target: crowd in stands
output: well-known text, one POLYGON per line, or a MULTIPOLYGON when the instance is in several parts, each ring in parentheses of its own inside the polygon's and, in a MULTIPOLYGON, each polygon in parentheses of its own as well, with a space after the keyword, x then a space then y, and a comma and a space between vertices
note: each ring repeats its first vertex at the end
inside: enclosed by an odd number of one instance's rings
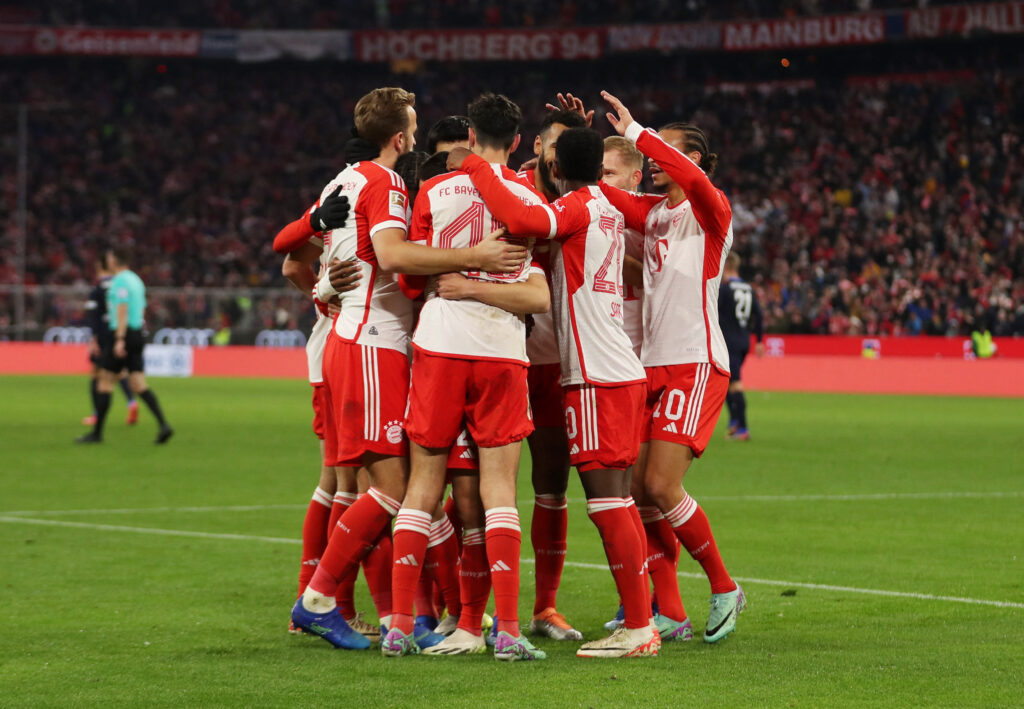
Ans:
POLYGON ((570 27, 580 25, 650 22, 689 22, 817 15, 831 13, 898 9, 947 4, 955 0, 758 0, 651 0, 641 3, 624 0, 443 0, 417 3, 411 0, 292 0, 286 3, 269 3, 258 0, 203 0, 199 2, 164 4, 141 0, 49 0, 37 10, 19 13, 22 20, 58 25, 276 29, 458 28, 469 27, 570 27))
MULTIPOLYGON (((1024 85, 1020 73, 981 69, 967 79, 884 84, 819 81, 814 89, 740 92, 704 89, 689 63, 660 60, 659 70, 638 72, 608 62, 566 63, 556 86, 544 65, 525 64, 496 81, 488 67, 428 67, 418 75, 400 76, 331 64, 266 64, 255 68, 226 63, 179 62, 158 74, 153 64, 106 60, 61 61, 23 62, 21 70, 0 72, 0 94, 37 106, 30 113, 30 178, 27 283, 61 285, 89 283, 97 250, 111 240, 131 242, 138 270, 149 286, 249 288, 285 285, 269 242, 280 227, 299 216, 342 165, 354 101, 372 87, 396 82, 417 93, 422 144, 428 127, 446 114, 462 112, 468 100, 487 88, 503 91, 524 106, 523 146, 513 158, 513 167, 527 159, 546 103, 559 90, 574 90, 596 109, 600 88, 616 89, 642 122, 652 126, 687 117, 704 127, 721 159, 715 181, 733 200, 736 249, 762 300, 769 332, 850 334, 965 334, 983 324, 996 335, 1024 334, 1024 85)), ((0 284, 13 284, 16 187, 13 170, 4 170, 0 187, 0 284)), ((15 165, 14 115, 0 113, 0 155, 5 165, 15 165)), ((210 312, 211 325, 220 328, 225 313, 210 312)), ((284 317, 275 305, 266 315, 276 321, 284 317)), ((594 126, 609 132, 600 110, 594 126)))

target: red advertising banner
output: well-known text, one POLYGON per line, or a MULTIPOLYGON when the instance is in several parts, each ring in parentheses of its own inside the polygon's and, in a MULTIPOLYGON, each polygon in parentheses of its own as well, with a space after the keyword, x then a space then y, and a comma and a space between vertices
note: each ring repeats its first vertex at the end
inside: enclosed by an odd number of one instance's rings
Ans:
POLYGON ((724 23, 723 49, 730 51, 740 51, 883 43, 886 39, 885 15, 880 13, 840 15, 780 20, 766 20, 724 23))
POLYGON ((379 62, 402 60, 445 61, 502 61, 564 59, 593 59, 603 56, 606 28, 586 28, 573 30, 418 30, 389 32, 375 31, 355 33, 355 56, 358 61, 379 62))
POLYGON ((639 25, 613 26, 608 28, 608 36, 607 47, 608 53, 633 52, 648 50, 671 52, 682 50, 717 50, 722 48, 722 25, 718 23, 639 25))
POLYGON ((905 15, 905 36, 910 39, 931 38, 970 33, 978 31, 997 33, 1024 33, 1024 2, 1005 2, 947 6, 907 11, 905 15))
MULTIPOLYGON (((898 357, 974 359, 970 339, 966 337, 932 337, 928 336, 902 337, 837 336, 817 335, 776 335, 768 334, 763 338, 767 357, 779 357, 797 355, 819 355, 856 356, 872 359, 898 357)), ((1024 338, 993 338, 997 349, 995 358, 1024 359, 1024 338)))
POLYGON ((7 55, 16 55, 35 54, 33 44, 37 30, 33 27, 5 26, 0 26, 0 56, 7 55))
POLYGON ((31 50, 25 53, 40 55, 118 55, 141 56, 190 57, 199 55, 202 32, 197 30, 147 30, 84 28, 45 28, 37 27, 32 29, 33 34, 31 50))

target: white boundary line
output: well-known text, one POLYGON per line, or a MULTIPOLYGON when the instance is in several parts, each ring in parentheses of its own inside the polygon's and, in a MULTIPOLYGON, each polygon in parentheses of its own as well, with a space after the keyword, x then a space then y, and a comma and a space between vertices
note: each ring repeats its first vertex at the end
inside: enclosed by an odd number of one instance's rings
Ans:
MULTIPOLYGON (((155 535, 243 541, 259 541, 278 544, 301 545, 301 540, 288 538, 179 530, 90 523, 11 516, 0 516, 0 522, 18 524, 87 529, 155 535)), ((1024 603, 885 590, 748 577, 734 577, 738 582, 779 587, 792 587, 816 590, 931 601, 937 601, 1020 609, 1024 609, 1024 603)), ((607 565, 565 561, 566 566, 585 569, 607 570, 607 565)), ((681 578, 704 578, 702 573, 678 572, 681 578)), ((523 558, 522 563, 532 564, 534 560, 523 558)))
MULTIPOLYGON (((965 491, 961 492, 914 492, 784 495, 769 495, 699 496, 700 501, 725 502, 778 502, 919 500, 1024 498, 1023 491, 1002 491, 980 492, 965 491)), ((191 513, 220 512, 247 512, 273 510, 299 510, 308 508, 307 504, 242 505, 226 506, 193 506, 137 508, 46 510, 0 510, 0 514, 21 516, 50 515, 86 515, 99 514, 126 515, 148 513, 184 512, 191 513)), ((576 504, 586 503, 584 498, 568 498, 568 502, 576 504)), ((516 500, 519 505, 532 504, 533 498, 516 500)))

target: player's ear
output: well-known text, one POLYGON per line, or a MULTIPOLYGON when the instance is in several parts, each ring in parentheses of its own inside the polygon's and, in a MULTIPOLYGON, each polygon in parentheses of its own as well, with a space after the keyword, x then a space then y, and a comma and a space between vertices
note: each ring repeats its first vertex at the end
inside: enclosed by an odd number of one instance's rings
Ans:
POLYGON ((476 145, 477 141, 477 137, 475 131, 472 127, 468 127, 468 134, 469 146, 471 149, 476 145))
POLYGON ((642 170, 634 170, 633 176, 632 183, 634 187, 635 187, 642 183, 643 179, 643 174, 642 170))
POLYGON ((698 151, 692 151, 686 155, 697 165, 699 166, 701 161, 701 153, 698 151))
POLYGON ((514 153, 520 145, 521 139, 521 134, 517 134, 514 139, 510 149, 510 153, 514 153))
POLYGON ((542 153, 542 142, 539 134, 535 139, 533 150, 535 155, 539 157, 542 153))

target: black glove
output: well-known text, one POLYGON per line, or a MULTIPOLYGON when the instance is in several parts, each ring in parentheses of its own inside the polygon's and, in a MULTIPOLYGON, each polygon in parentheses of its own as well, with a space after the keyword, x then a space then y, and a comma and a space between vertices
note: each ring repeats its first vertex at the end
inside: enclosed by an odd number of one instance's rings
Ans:
POLYGON ((318 232, 344 227, 350 210, 350 206, 347 197, 340 195, 342 187, 338 186, 336 190, 322 201, 320 205, 310 213, 310 224, 313 231, 318 232))

